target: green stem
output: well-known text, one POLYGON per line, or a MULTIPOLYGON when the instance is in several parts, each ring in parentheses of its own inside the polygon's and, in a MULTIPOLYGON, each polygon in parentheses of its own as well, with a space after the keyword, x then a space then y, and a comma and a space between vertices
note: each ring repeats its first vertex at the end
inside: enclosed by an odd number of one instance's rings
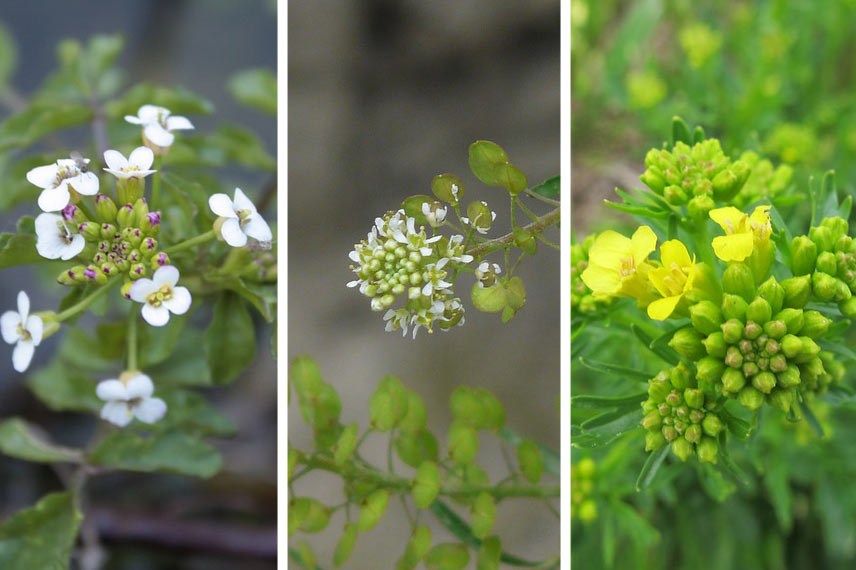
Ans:
POLYGON ((560 202, 556 200, 551 199, 536 193, 529 189, 525 189, 524 192, 528 195, 545 203, 549 204, 553 206, 559 206, 560 202))
POLYGON ((127 342, 127 370, 137 370, 137 312, 136 307, 132 307, 129 313, 128 321, 127 342))
POLYGON ((510 216, 512 229, 517 229, 516 214, 516 204, 514 196, 510 195, 510 216))
POLYGON ((99 287, 92 293, 74 305, 56 315, 59 322, 64 321, 84 311, 96 300, 107 292, 107 291, 120 282, 119 278, 115 277, 105 284, 99 287))
POLYGON ((515 197, 514 200, 517 205, 523 210, 526 215, 530 217, 531 220, 536 221, 539 217, 529 209, 523 202, 519 197, 515 197))
MULTIPOLYGON (((487 241, 468 251, 467 253, 477 258, 491 252, 504 247, 514 242, 514 236, 513 232, 498 238, 487 241)), ((531 233, 538 233, 551 226, 559 222, 561 217, 561 208, 557 208, 552 211, 540 217, 534 222, 524 227, 524 230, 531 233)))
POLYGON ((157 171, 152 176, 152 190, 150 206, 151 210, 155 211, 160 203, 160 187, 161 177, 162 157, 156 153, 153 169, 157 171))
POLYGON ((170 255, 179 251, 184 250, 209 241, 217 236, 214 229, 174 245, 166 249, 165 252, 170 255))

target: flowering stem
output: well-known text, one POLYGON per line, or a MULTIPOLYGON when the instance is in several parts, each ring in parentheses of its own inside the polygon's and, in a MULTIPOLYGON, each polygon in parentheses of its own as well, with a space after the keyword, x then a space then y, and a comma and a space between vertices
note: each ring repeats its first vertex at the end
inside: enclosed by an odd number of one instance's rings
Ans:
MULTIPOLYGON (((469 254, 478 257, 504 247, 514 242, 514 233, 509 233, 501 237, 487 241, 472 249, 466 252, 469 254)), ((559 222, 561 215, 561 208, 557 208, 552 211, 540 217, 534 222, 524 227, 524 230, 531 233, 539 233, 545 229, 559 222)))
POLYGON ((518 196, 514 198, 515 203, 531 218, 534 221, 538 219, 537 215, 532 212, 528 207, 526 207, 522 200, 518 196))
POLYGON ((137 311, 135 306, 129 311, 127 337, 127 370, 137 370, 137 311))
POLYGON ((159 201, 160 193, 160 182, 161 174, 162 158, 159 154, 155 156, 155 159, 153 169, 157 171, 152 175, 152 184, 151 207, 154 211, 160 203, 159 201))
POLYGON ((510 216, 512 229, 517 229, 516 214, 516 210, 515 197, 512 195, 510 195, 510 216))
POLYGON ((168 254, 172 254, 195 246, 206 242, 216 237, 214 229, 169 247, 164 251, 168 254))
POLYGON ((64 321, 84 311, 96 300, 107 292, 107 291, 120 282, 120 278, 116 277, 99 287, 92 293, 74 305, 61 312, 57 316, 57 320, 60 322, 64 321))

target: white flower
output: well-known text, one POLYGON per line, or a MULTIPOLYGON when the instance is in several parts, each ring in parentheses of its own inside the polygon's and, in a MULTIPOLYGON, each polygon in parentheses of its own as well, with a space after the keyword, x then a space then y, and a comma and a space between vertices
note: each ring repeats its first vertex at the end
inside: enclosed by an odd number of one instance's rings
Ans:
POLYGON ((233 247, 241 247, 247 244, 247 238, 251 237, 265 244, 272 240, 272 234, 270 228, 263 218, 259 215, 254 205, 239 188, 236 187, 233 201, 224 193, 213 194, 209 199, 209 206, 214 213, 224 219, 219 230, 226 243, 233 247))
POLYGON ((97 396, 106 402, 101 411, 100 417, 120 427, 127 425, 134 417, 146 423, 154 423, 163 417, 167 409, 166 403, 162 399, 151 397, 153 390, 153 383, 147 375, 141 373, 125 372, 117 379, 110 379, 100 382, 96 389, 97 396))
POLYGON ((36 247, 39 254, 48 259, 57 259, 68 260, 79 254, 85 246, 85 239, 80 233, 72 233, 68 224, 62 216, 50 213, 43 213, 35 218, 35 229, 37 236, 37 242, 36 247))
POLYGON ((170 312, 179 315, 184 314, 189 308, 191 304, 191 295, 186 287, 174 287, 179 278, 179 271, 173 266, 162 266, 154 273, 152 279, 140 278, 131 286, 129 293, 131 300, 144 304, 142 310, 142 316, 151 326, 163 326, 168 322, 170 312))
POLYGON ((144 138, 156 146, 165 148, 172 146, 175 136, 169 131, 187 129, 194 129, 194 127, 186 117, 180 116, 171 116, 171 112, 165 108, 153 105, 143 105, 138 111, 138 116, 125 115, 125 120, 133 124, 142 125, 144 138))
POLYGON ((490 285, 495 280, 495 276, 501 274, 501 267, 496 263, 490 263, 486 261, 482 261, 474 272, 478 286, 482 288, 485 286, 485 282, 490 282, 490 285))
POLYGON ((35 347, 39 345, 42 339, 44 326, 41 317, 34 315, 29 315, 30 303, 28 296, 24 291, 20 291, 17 298, 18 311, 6 311, 0 318, 0 331, 5 342, 16 345, 12 355, 13 367, 17 372, 24 372, 31 362, 35 347))
POLYGON ((447 208, 444 206, 440 206, 436 203, 433 204, 428 202, 424 202, 421 208, 422 212, 429 224, 433 228, 437 228, 444 222, 447 212, 447 208))
MULTIPOLYGON (((99 180, 95 174, 79 167, 77 162, 72 159, 60 159, 54 164, 32 168, 25 176, 29 182, 43 189, 38 199, 38 205, 45 212, 61 211, 70 201, 70 188, 82 195, 95 195, 99 189, 99 180)), ((89 163, 89 159, 83 159, 85 163, 89 163)))
POLYGON ((103 169, 120 179, 137 178, 141 179, 157 171, 150 169, 154 160, 154 153, 149 147, 141 146, 132 151, 127 159, 119 152, 115 150, 108 150, 104 152, 104 156, 105 162, 109 168, 103 169))

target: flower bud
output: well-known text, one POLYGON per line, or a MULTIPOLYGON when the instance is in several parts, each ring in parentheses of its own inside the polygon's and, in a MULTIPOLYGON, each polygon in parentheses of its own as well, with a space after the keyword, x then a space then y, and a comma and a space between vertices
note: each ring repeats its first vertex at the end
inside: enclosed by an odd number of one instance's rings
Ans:
POLYGON ((832 300, 835 296, 837 292, 837 279, 825 273, 820 272, 816 272, 811 276, 812 290, 814 294, 820 301, 827 302, 832 300))
POLYGON ((125 281, 121 289, 120 290, 120 294, 125 298, 131 300, 130 294, 130 290, 133 285, 133 281, 125 281))
POLYGON ((673 185, 665 187, 663 195, 667 202, 673 205, 681 205, 686 203, 688 199, 686 192, 679 186, 673 185))
POLYGON ((770 404, 780 409, 785 412, 789 411, 794 401, 794 394, 791 389, 776 388, 778 389, 773 390, 769 397, 770 404))
POLYGON ((839 308, 843 315, 851 319, 856 319, 856 297, 852 297, 839 304, 839 308))
POLYGON ((667 441, 663 434, 659 431, 648 431, 645 436, 645 451, 653 451, 661 448, 666 445, 667 441))
POLYGON ((814 359, 820 351, 820 347, 810 338, 806 336, 802 336, 798 338, 801 342, 801 349, 799 354, 795 355, 794 360, 798 363, 805 363, 814 359))
POLYGON ((702 407, 704 403, 704 393, 699 389, 689 388, 684 390, 684 399, 689 407, 693 408, 698 409, 702 407))
POLYGON ((758 295, 768 301, 771 307, 772 312, 776 313, 781 310, 784 298, 784 290, 775 278, 776 277, 771 277, 758 287, 758 295))
POLYGON ((108 281, 107 277, 101 269, 93 265, 89 265, 89 266, 85 268, 83 272, 83 276, 88 280, 93 282, 99 285, 103 285, 108 281))
POLYGON ((641 424, 646 430, 658 429, 662 423, 662 417, 657 410, 650 412, 643 417, 641 424))
POLYGON ((702 339, 701 334, 691 327, 686 327, 675 332, 668 344, 671 347, 680 355, 691 361, 695 361, 705 356, 706 352, 701 341, 702 339))
POLYGON ((683 437, 677 437, 671 444, 671 448, 673 452, 680 460, 685 462, 693 453, 693 444, 688 441, 683 437))
POLYGON ((829 228, 833 242, 837 242, 839 239, 847 234, 849 229, 849 225, 847 221, 840 217, 836 216, 834 217, 825 218, 821 221, 820 226, 829 228))
POLYGON ((792 334, 788 334, 783 337, 782 338, 780 343, 782 352, 788 359, 792 359, 800 353, 802 349, 802 341, 796 336, 792 334))
POLYGON ((57 278, 58 283, 68 286, 73 286, 81 283, 85 281, 83 274, 85 267, 81 265, 77 265, 67 270, 62 271, 57 278))
POLYGON ((139 218, 139 226, 142 232, 148 235, 155 236, 159 234, 160 226, 160 211, 155 211, 153 212, 149 212, 139 218))
POLYGON ((687 427, 684 434, 684 438, 688 441, 692 443, 699 443, 701 439, 702 435, 702 428, 698 424, 694 424, 687 427))
POLYGON ((118 274, 119 270, 116 264, 110 261, 108 261, 100 265, 101 270, 108 278, 114 275, 118 274))
POLYGON ((671 442, 678 438, 679 434, 675 428, 671 425, 667 425, 662 428, 661 432, 667 442, 671 442))
MULTIPOLYGON (((835 244, 834 248, 836 252, 846 253, 850 251, 853 246, 853 238, 847 235, 842 235, 835 244)), ((836 257, 837 261, 840 258, 836 257)))
POLYGON ((750 356, 754 358, 754 355, 747 355, 746 360, 742 367, 743 375, 745 378, 749 378, 760 372, 760 368, 755 362, 751 361, 750 356))
POLYGON ((135 213, 131 204, 126 203, 120 207, 116 215, 116 221, 120 229, 128 228, 134 225, 135 221, 135 213))
POLYGON ((728 344, 735 344, 743 337, 744 324, 735 318, 732 318, 721 325, 724 341, 728 344))
POLYGON ((777 385, 783 388, 788 388, 796 386, 801 383, 801 375, 798 367, 793 364, 789 364, 784 371, 780 372, 776 375, 777 381, 777 385))
POLYGON ((798 308, 802 309, 808 301, 812 292, 812 286, 811 277, 806 275, 786 279, 781 282, 785 294, 783 303, 783 307, 798 308))
POLYGON ((752 385, 761 392, 768 395, 776 385, 776 377, 770 372, 761 372, 752 378, 752 385))
POLYGON ((493 222, 495 215, 484 201, 472 201, 467 208, 467 216, 469 219, 469 224, 473 227, 485 231, 489 230, 493 222))
POLYGON ((89 221, 91 222, 82 222, 78 227, 78 232, 83 236, 86 241, 99 241, 101 238, 101 228, 99 223, 89 221))
POLYGON ((136 177, 121 179, 117 180, 117 194, 120 204, 127 205, 132 204, 144 195, 145 187, 145 182, 144 178, 136 177))
POLYGON ((726 353, 726 346, 723 334, 721 331, 714 332, 707 336, 702 342, 707 353, 712 356, 720 358, 724 357, 726 353))
POLYGON ((784 354, 776 354, 770 357, 768 366, 771 371, 775 373, 779 373, 785 371, 788 365, 787 363, 787 359, 784 354))
POLYGON ((730 263, 723 273, 722 278, 723 290, 727 293, 738 295, 744 299, 747 303, 752 301, 755 296, 755 284, 753 274, 749 266, 743 263, 730 263))
POLYGON ((837 274, 837 264, 835 254, 830 251, 824 251, 817 255, 816 267, 817 271, 820 271, 829 275, 834 276, 837 274))
POLYGON ((669 370, 668 377, 671 384, 675 389, 680 390, 687 388, 690 384, 691 379, 689 371, 684 363, 680 363, 669 370))
POLYGON ((707 335, 720 330, 720 326, 723 321, 722 314, 718 306, 711 301, 705 300, 692 305, 689 309, 692 326, 702 334, 707 335))
POLYGON ((835 359, 835 355, 827 351, 822 351, 819 355, 822 361, 823 366, 832 379, 833 384, 841 381, 845 373, 845 369, 843 364, 835 359))
POLYGON ((143 263, 136 263, 130 265, 128 272, 131 279, 134 280, 138 279, 147 275, 147 269, 143 263))
POLYGON ((804 321, 803 326, 799 332, 803 335, 813 339, 816 339, 824 335, 828 329, 832 321, 824 316, 819 312, 815 310, 811 310, 803 312, 804 321))
MULTIPOLYGON (((743 335, 745 339, 754 340, 758 338, 763 332, 763 328, 759 324, 754 321, 748 321, 744 327, 743 331, 743 335)), ((746 351, 741 348, 744 352, 746 351)))
POLYGON ((722 374, 722 380, 723 388, 725 392, 735 393, 741 390, 745 384, 745 378, 742 372, 733 368, 727 368, 722 374))
POLYGON ((703 437, 701 442, 697 446, 697 451, 698 457, 701 462, 713 463, 717 463, 718 443, 713 437, 703 437))
POLYGON ((709 436, 716 437, 724 427, 724 425, 718 416, 713 413, 708 413, 702 422, 702 428, 705 434, 709 436))
POLYGON ((142 218, 148 214, 149 210, 147 202, 144 197, 141 197, 133 203, 133 207, 135 214, 135 219, 133 225, 139 228, 142 218))
POLYGON ((815 270, 817 257, 817 245, 808 236, 795 236, 791 242, 791 247, 792 269, 795 276, 812 274, 815 270))
POLYGON ((847 283, 837 277, 835 280, 836 284, 836 291, 833 297, 833 301, 840 303, 845 301, 852 297, 852 293, 847 283))
POLYGON ((712 385, 718 380, 725 370, 725 366, 722 360, 713 356, 706 356, 698 361, 697 366, 697 378, 702 381, 712 385))
POLYGON ((740 350, 735 346, 728 347, 724 361, 726 365, 732 368, 741 368, 743 361, 743 356, 740 350))
POLYGON ((104 223, 111 223, 116 220, 117 208, 115 204, 110 197, 104 194, 98 194, 95 198, 95 212, 97 221, 104 223))
POLYGON ((739 400, 742 405, 752 410, 756 410, 761 407, 765 400, 764 395, 758 390, 752 386, 746 386, 739 392, 739 400))
POLYGON ((738 319, 742 320, 745 316, 748 305, 747 301, 737 295, 727 293, 723 295, 722 308, 722 315, 725 320, 732 319, 738 319))
POLYGON ((150 262, 152 269, 155 270, 159 268, 170 264, 170 260, 168 255, 164 252, 160 252, 152 256, 150 262))
POLYGON ((837 239, 828 227, 822 225, 820 226, 811 228, 809 232, 809 237, 817 246, 818 252, 831 251, 837 239))
POLYGON ((689 215, 693 220, 700 221, 704 221, 708 219, 709 213, 716 205, 714 199, 708 194, 703 194, 692 197, 687 204, 687 210, 689 215))
POLYGON ((100 227, 100 235, 102 239, 106 240, 110 240, 114 239, 117 234, 117 229, 115 225, 110 223, 102 223, 100 227))
POLYGON ((716 200, 722 202, 729 201, 739 191, 738 178, 732 170, 726 169, 718 173, 713 179, 713 195, 716 200))
POLYGON ((87 221, 88 221, 82 209, 73 204, 68 204, 61 212, 64 221, 78 225, 87 221))
MULTIPOLYGON (((649 165, 647 170, 640 176, 640 180, 654 192, 659 195, 663 194, 664 189, 666 182, 660 170, 653 165, 649 165)), ((646 165, 650 164, 646 156, 646 158, 646 165)))
MULTIPOLYGON (((783 322, 787 328, 786 332, 790 334, 799 334, 804 324, 803 312, 801 309, 789 308, 785 308, 775 315, 772 322, 779 321, 783 322)), ((774 338, 781 338, 783 335, 776 336, 765 328, 765 332, 774 338)))
POLYGON ((747 307, 746 316, 747 321, 751 320, 757 323, 766 323, 771 318, 772 310, 770 303, 760 296, 754 299, 747 307))

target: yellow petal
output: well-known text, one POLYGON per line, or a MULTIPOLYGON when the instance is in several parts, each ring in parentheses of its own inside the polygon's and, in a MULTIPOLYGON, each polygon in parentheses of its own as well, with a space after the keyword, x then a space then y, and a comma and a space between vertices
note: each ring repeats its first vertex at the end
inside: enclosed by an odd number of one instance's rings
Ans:
POLYGON ((605 267, 598 265, 589 265, 580 276, 585 285, 595 293, 611 295, 618 291, 621 286, 621 279, 618 270, 605 267))
POLYGON ((709 213, 710 218, 718 224, 729 234, 738 233, 745 225, 745 219, 747 215, 738 209, 731 206, 711 210, 709 213))
POLYGON ((751 233, 741 233, 732 235, 720 236, 713 239, 712 244, 717 257, 726 262, 735 261, 742 261, 751 255, 753 250, 753 238, 751 233))
POLYGON ((688 252, 684 244, 678 240, 670 240, 663 243, 660 247, 661 261, 664 267, 669 267, 672 263, 676 263, 682 269, 692 265, 692 261, 688 252))
POLYGON ((672 314, 681 298, 680 294, 675 296, 665 297, 654 301, 646 307, 648 315, 651 319, 658 320, 664 320, 672 314))
POLYGON ((648 275, 649 279, 659 293, 664 296, 669 295, 669 291, 664 282, 664 278, 669 274, 669 269, 666 267, 658 267, 650 271, 648 275))
POLYGON ((656 235, 649 226, 640 226, 634 233, 631 239, 632 245, 632 253, 635 264, 643 263, 651 253, 655 250, 657 241, 656 235))

